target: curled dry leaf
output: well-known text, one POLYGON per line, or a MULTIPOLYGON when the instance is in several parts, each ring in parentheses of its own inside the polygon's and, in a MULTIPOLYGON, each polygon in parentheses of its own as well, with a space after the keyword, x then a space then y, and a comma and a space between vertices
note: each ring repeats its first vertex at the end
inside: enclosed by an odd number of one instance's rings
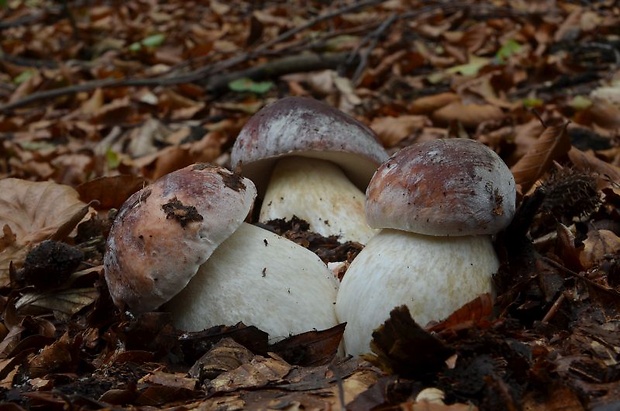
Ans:
POLYGON ((20 267, 29 249, 36 244, 46 239, 54 237, 59 231, 71 230, 79 222, 80 218, 76 221, 76 216, 83 216, 88 206, 80 200, 77 192, 71 187, 50 182, 33 182, 11 178, 0 180, 0 225, 3 229, 4 235, 0 244, 11 244, 0 250, 0 286, 6 286, 9 282, 9 264, 12 260, 16 268, 20 267), (70 229, 66 224, 76 222, 70 229))
POLYGON ((156 385, 189 390, 194 390, 198 381, 194 378, 188 378, 185 373, 172 373, 164 372, 160 370, 157 370, 149 374, 139 380, 139 383, 148 383, 156 385))
POLYGON ((460 123, 465 127, 470 128, 478 126, 481 122, 499 120, 503 118, 504 114, 500 108, 489 104, 465 104, 459 101, 455 101, 435 111, 431 116, 434 121, 441 124, 447 124, 454 120, 460 123))
POLYGON ((454 312, 446 319, 436 324, 434 324, 426 328, 429 332, 439 333, 445 330, 456 330, 463 329, 475 326, 481 327, 485 321, 489 321, 493 313, 493 299, 490 293, 484 293, 454 312))
POLYGON ((64 333, 62 337, 50 345, 47 346, 37 354, 31 358, 28 365, 29 369, 29 375, 32 377, 41 377, 52 372, 61 372, 70 370, 75 362, 72 354, 74 350, 70 339, 68 333, 64 333))
POLYGON ((456 93, 448 92, 437 94, 421 97, 413 101, 408 107, 409 111, 413 114, 429 114, 451 103, 458 101, 460 99, 456 93))
POLYGON ((206 379, 212 380, 222 373, 233 370, 250 361, 255 356, 250 350, 230 338, 223 338, 199 359, 194 364, 188 372, 189 376, 196 379, 200 382, 206 379))
POLYGON ((421 130, 425 127, 430 125, 429 121, 425 116, 413 115, 403 115, 405 116, 393 117, 383 117, 375 118, 370 125, 370 126, 378 135, 385 148, 393 147, 408 136, 416 132, 421 130))
POLYGON ((513 165, 512 170, 517 186, 520 186, 521 193, 527 193, 536 181, 549 170, 553 162, 568 153, 571 147, 570 140, 566 131, 568 123, 547 127, 519 161, 513 165))
POLYGON ((574 147, 572 147, 568 153, 569 158, 573 164, 578 170, 586 172, 593 172, 598 174, 598 181, 597 183, 599 188, 604 188, 609 186, 611 182, 616 182, 620 181, 620 167, 611 164, 599 159, 593 154, 589 152, 584 152, 574 147))
POLYGON ((583 241, 584 247, 579 257, 581 263, 584 268, 590 268, 603 260, 606 255, 612 255, 620 252, 620 238, 612 231, 600 229, 602 230, 590 230, 587 235, 587 239, 583 241))
POLYGON ((79 193, 82 200, 89 202, 93 200, 98 200, 98 205, 94 208, 101 209, 120 208, 127 198, 132 194, 145 186, 147 183, 145 179, 139 176, 131 175, 116 175, 118 176, 101 177, 82 184, 76 188, 79 193))
POLYGON ((208 383, 208 391, 220 393, 233 391, 244 388, 256 388, 279 382, 291 371, 293 367, 280 358, 274 355, 268 358, 257 355, 249 362, 231 371, 223 373, 208 383))
POLYGON ((83 288, 71 289, 61 290, 54 290, 46 292, 32 292, 24 293, 15 303, 16 308, 20 314, 25 311, 29 312, 32 310, 38 311, 43 310, 55 311, 56 315, 67 318, 78 312, 83 308, 93 303, 99 295, 99 293, 96 288, 83 288))
POLYGON ((403 305, 393 309, 390 313, 390 318, 372 333, 371 348, 374 354, 363 357, 386 372, 394 372, 408 378, 422 377, 426 374, 442 368, 447 358, 452 354, 452 350, 441 341, 418 325, 412 318, 407 306, 403 305))

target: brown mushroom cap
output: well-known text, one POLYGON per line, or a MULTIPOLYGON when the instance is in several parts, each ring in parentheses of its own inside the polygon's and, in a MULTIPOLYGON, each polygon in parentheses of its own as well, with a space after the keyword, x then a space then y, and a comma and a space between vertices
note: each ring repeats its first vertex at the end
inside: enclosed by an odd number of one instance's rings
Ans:
POLYGON ((232 149, 231 162, 233 170, 239 168, 245 176, 253 180, 261 194, 264 193, 270 173, 277 158, 289 155, 303 156, 324 159, 334 162, 344 170, 348 178, 362 190, 364 190, 377 167, 389 157, 371 129, 341 111, 314 99, 299 97, 288 97, 279 100, 261 110, 249 119, 241 131, 232 149))
POLYGON ((195 164, 166 175, 149 186, 132 195, 121 208, 114 222, 108 238, 104 260, 105 277, 113 299, 116 305, 138 313, 155 309, 181 291, 218 246, 228 238, 242 223, 252 206, 256 191, 252 182, 223 168, 202 164, 195 164))
POLYGON ((366 214, 370 226, 376 228, 391 228, 429 235, 444 236, 456 236, 490 234, 497 233, 508 225, 514 216, 516 192, 513 175, 499 156, 486 146, 476 141, 464 139, 441 139, 424 142, 402 149, 379 167, 367 189, 366 214))

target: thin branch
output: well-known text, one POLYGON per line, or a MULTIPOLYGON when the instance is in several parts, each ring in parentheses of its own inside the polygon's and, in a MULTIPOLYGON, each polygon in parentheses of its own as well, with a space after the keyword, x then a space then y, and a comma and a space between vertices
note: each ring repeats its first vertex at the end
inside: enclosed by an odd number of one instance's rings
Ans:
POLYGON ((377 29, 370 33, 368 37, 370 39, 370 43, 363 53, 361 53, 359 58, 360 62, 353 75, 352 80, 353 84, 357 84, 362 74, 368 63, 369 56, 376 47, 379 40, 383 33, 398 19, 398 15, 396 13, 392 13, 389 18, 382 23, 377 29))
POLYGON ((276 78, 286 74, 297 73, 328 69, 334 69, 348 62, 349 58, 349 52, 343 52, 339 53, 330 53, 320 54, 308 53, 300 55, 281 58, 262 65, 239 71, 210 77, 207 82, 207 90, 211 92, 219 92, 227 88, 228 84, 232 81, 242 78, 249 78, 253 80, 263 80, 276 78))
POLYGON ((146 87, 169 86, 198 81, 206 79, 207 89, 212 92, 222 91, 230 81, 245 77, 256 80, 275 78, 285 74, 318 70, 329 68, 336 68, 346 62, 349 53, 307 54, 287 57, 270 61, 262 65, 245 70, 209 77, 211 73, 222 70, 223 66, 238 64, 241 57, 249 58, 248 54, 226 61, 221 64, 203 67, 197 70, 183 75, 136 79, 107 79, 91 81, 85 83, 31 94, 19 100, 0 106, 0 112, 5 112, 40 101, 80 92, 87 92, 100 88, 137 87, 146 87))

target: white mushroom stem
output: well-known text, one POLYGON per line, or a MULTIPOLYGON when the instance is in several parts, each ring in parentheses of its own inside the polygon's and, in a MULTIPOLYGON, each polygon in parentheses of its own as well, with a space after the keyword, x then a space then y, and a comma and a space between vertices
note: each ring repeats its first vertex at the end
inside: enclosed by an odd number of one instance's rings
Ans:
POLYGON ((349 267, 340 286, 337 299, 336 312, 340 322, 347 322, 344 337, 345 352, 354 355, 368 353, 373 331, 389 318, 390 310, 403 304, 408 307, 413 318, 419 325, 424 326, 430 321, 441 321, 460 307, 484 293, 492 292, 492 275, 497 271, 499 264, 489 236, 438 237, 428 236, 392 229, 384 229, 371 239, 349 267))
POLYGON ((174 326, 187 331, 196 331, 218 325, 233 325, 239 322, 258 327, 269 334, 271 343, 289 336, 314 329, 326 329, 337 325, 334 307, 338 285, 338 281, 322 261, 313 253, 293 242, 261 228, 244 223, 224 242, 216 249, 207 262, 201 265, 197 273, 185 288, 164 306, 163 310, 172 312, 174 326))
POLYGON ((274 168, 264 198, 259 219, 263 222, 280 218, 291 219, 294 215, 308 222, 311 230, 324 236, 337 235, 341 241, 356 241, 364 244, 378 231, 367 226, 364 209, 365 195, 346 176, 338 166, 328 161, 312 158, 294 156, 280 159, 274 168))

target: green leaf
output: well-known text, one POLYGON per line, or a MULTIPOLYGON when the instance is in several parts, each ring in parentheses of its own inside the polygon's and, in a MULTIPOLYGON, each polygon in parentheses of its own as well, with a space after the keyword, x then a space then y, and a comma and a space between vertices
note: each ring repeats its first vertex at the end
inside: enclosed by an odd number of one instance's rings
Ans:
POLYGON ((228 87, 233 91, 240 92, 252 92, 258 94, 262 94, 267 92, 273 87, 274 83, 270 81, 260 82, 255 82, 248 78, 241 78, 228 83, 228 87))
POLYGON ((130 51, 136 52, 140 50, 141 50, 142 46, 140 42, 136 42, 134 43, 133 43, 128 47, 130 51))
POLYGON ((456 66, 449 68, 445 71, 450 74, 460 74, 466 76, 473 76, 477 75, 480 69, 485 66, 489 63, 489 59, 473 55, 469 57, 469 62, 465 64, 456 66))
POLYGON ((114 151, 110 149, 108 149, 105 155, 108 167, 112 170, 117 168, 120 164, 121 160, 119 154, 114 151))
POLYGON ((149 36, 142 40, 141 42, 142 46, 155 48, 161 46, 165 40, 165 35, 163 34, 156 34, 149 36))
POLYGON ((522 100, 524 107, 529 108, 537 108, 542 107, 544 103, 542 99, 532 97, 530 98, 526 98, 522 100))
POLYGON ((568 103, 571 107, 577 110, 583 110, 588 108, 592 105, 592 101, 588 98, 584 96, 580 95, 577 95, 568 103))
POLYGON ((496 54, 496 58, 500 64, 504 64, 508 58, 518 53, 522 49, 522 45, 516 41, 511 39, 504 43, 496 54))
POLYGON ((130 51, 136 52, 140 50, 144 47, 149 48, 156 48, 162 45, 166 38, 164 34, 155 34, 145 38, 139 42, 134 42, 128 47, 130 51))
POLYGON ((30 70, 30 69, 24 71, 12 79, 15 84, 21 84, 30 79, 35 74, 35 70, 30 70))

